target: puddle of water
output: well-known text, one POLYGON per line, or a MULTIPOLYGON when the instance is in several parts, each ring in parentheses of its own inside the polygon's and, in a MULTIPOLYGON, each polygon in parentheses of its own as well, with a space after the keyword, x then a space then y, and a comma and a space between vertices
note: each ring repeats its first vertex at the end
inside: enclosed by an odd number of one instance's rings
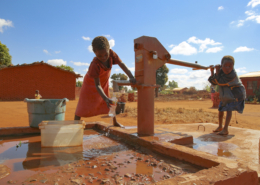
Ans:
POLYGON ((202 140, 197 138, 193 138, 194 142, 194 144, 190 145, 183 145, 192 148, 196 150, 205 152, 218 156, 220 156, 228 158, 236 158, 236 156, 232 154, 232 152, 231 151, 237 148, 237 145, 229 143, 219 142, 214 142, 209 139, 207 140, 202 140))
POLYGON ((166 178, 171 178, 182 174, 191 173, 195 173, 203 168, 162 156, 146 151, 136 150, 135 146, 130 146, 109 138, 94 130, 85 130, 83 140, 83 145, 79 147, 41 148, 40 136, 15 137, 9 138, 5 137, 0 143, 0 165, 10 169, 10 175, 3 177, 0 181, 1 185, 16 182, 16 184, 55 184, 56 181, 59 184, 91 183, 96 184, 105 183, 109 181, 114 184, 119 183, 124 183, 129 181, 140 182, 147 184, 152 182, 159 181, 166 178))

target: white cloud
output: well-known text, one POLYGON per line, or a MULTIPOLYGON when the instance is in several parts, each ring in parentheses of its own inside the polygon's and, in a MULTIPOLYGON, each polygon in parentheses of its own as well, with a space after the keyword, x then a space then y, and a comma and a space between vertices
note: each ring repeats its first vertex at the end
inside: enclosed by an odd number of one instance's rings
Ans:
POLYGON ((67 62, 62 59, 51 59, 53 60, 48 60, 47 63, 55 66, 62 65, 66 65, 67 62))
POLYGON ((185 41, 181 42, 178 46, 174 46, 170 52, 170 54, 179 55, 177 54, 184 55, 190 55, 195 54, 197 53, 197 49, 189 44, 185 41))
POLYGON ((46 50, 44 48, 43 52, 47 54, 51 54, 46 50))
POLYGON ((121 70, 122 69, 116 68, 115 71, 117 72, 121 70))
POLYGON ((210 70, 193 70, 189 69, 187 73, 183 74, 181 74, 177 75, 173 74, 168 75, 169 81, 175 80, 174 81, 178 82, 178 86, 181 87, 188 87, 188 88, 192 86, 196 87, 196 89, 203 89, 205 85, 203 85, 207 82, 209 75, 210 77, 210 70))
POLYGON ((108 38, 112 36, 109 35, 103 35, 108 38))
MULTIPOLYGON (((260 24, 260 15, 255 12, 251 10, 245 12, 246 18, 243 20, 236 21, 237 22, 236 26, 239 27, 243 26, 244 25, 246 21, 254 21, 259 24, 260 24)), ((232 21, 232 23, 235 22, 235 21, 232 21)))
POLYGON ((216 53, 222 50, 223 46, 219 46, 221 47, 216 47, 210 48, 206 50, 206 53, 216 53))
POLYGON ((246 72, 246 67, 241 67, 243 68, 239 68, 235 69, 237 73, 246 73, 247 71, 246 72))
POLYGON ((212 45, 212 46, 216 45, 220 45, 223 43, 217 42, 216 42, 213 40, 209 38, 204 39, 206 40, 201 40, 197 38, 194 36, 192 37, 191 37, 187 40, 189 44, 190 43, 198 44, 200 45, 199 50, 199 52, 203 52, 207 47, 207 45, 212 45))
POLYGON ((233 51, 234 53, 239 52, 246 52, 254 50, 254 48, 249 48, 245 46, 241 46, 237 48, 233 51))
POLYGON ((83 65, 87 66, 91 65, 89 63, 77 62, 69 61, 72 63, 77 66, 83 66, 83 65))
POLYGON ((115 46, 115 41, 116 40, 112 39, 108 41, 111 49, 115 46))
POLYGON ((89 52, 93 52, 93 50, 92 45, 89 45, 88 48, 89 52))
POLYGON ((170 47, 168 48, 171 48, 175 46, 172 44, 168 46, 170 47))
POLYGON ((82 36, 82 39, 85 40, 90 41, 90 37, 88 37, 82 36))
POLYGON ((260 4, 260 0, 251 0, 247 5, 247 6, 251 6, 253 8, 260 4))
POLYGON ((245 13, 248 17, 244 20, 247 21, 256 21, 259 25, 260 23, 260 15, 258 15, 253 11, 246 11, 245 13))
POLYGON ((243 26, 245 21, 246 20, 239 20, 237 26, 238 27, 243 26))
POLYGON ((87 73, 88 69, 88 68, 87 68, 82 71, 86 71, 87 73))
POLYGON ((0 18, 0 32, 3 33, 4 27, 13 27, 13 25, 12 21, 3 19, 0 18))
POLYGON ((218 7, 218 10, 223 10, 224 8, 225 7, 222 6, 218 7))
POLYGON ((133 67, 129 68, 130 71, 134 72, 135 71, 135 67, 133 67))
POLYGON ((187 69, 173 68, 175 69, 172 69, 171 68, 170 73, 179 74, 185 74, 189 71, 187 69))
POLYGON ((60 53, 62 51, 55 51, 56 54, 60 53))

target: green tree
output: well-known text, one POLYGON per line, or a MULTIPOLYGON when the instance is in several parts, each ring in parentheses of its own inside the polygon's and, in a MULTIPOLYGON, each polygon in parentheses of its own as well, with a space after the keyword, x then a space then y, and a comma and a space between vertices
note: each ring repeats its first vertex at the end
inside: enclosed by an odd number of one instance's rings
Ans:
POLYGON ((61 64, 63 65, 57 66, 56 67, 63 69, 68 70, 73 72, 74 70, 72 67, 68 66, 61 64))
POLYGON ((11 59, 12 61, 12 57, 9 53, 9 49, 5 46, 7 45, 5 45, 0 42, 0 65, 4 65, 8 66, 12 64, 11 59))
POLYGON ((207 92, 211 92, 211 87, 209 82, 207 82, 204 86, 203 90, 206 90, 207 92))
POLYGON ((173 89, 174 88, 178 88, 178 82, 176 82, 174 80, 170 81, 169 82, 169 86, 168 84, 169 88, 173 89))
MULTIPOLYGON (((168 67, 164 64, 163 66, 159 68, 156 72, 156 84, 161 86, 161 88, 163 87, 168 80, 168 76, 167 74, 169 71, 168 67)), ((156 88, 155 90, 156 94, 155 92, 156 97, 158 97, 158 92, 159 88, 156 88)))
MULTIPOLYGON (((110 78, 114 80, 127 80, 128 78, 129 77, 124 74, 118 73, 119 74, 114 73, 110 78)), ((123 86, 119 86, 119 90, 122 90, 123 86)))
POLYGON ((114 73, 110 78, 114 80, 127 80, 128 78, 125 74, 117 73, 119 74, 114 73))
POLYGON ((76 83, 76 87, 82 87, 83 82, 81 81, 77 81, 76 83))

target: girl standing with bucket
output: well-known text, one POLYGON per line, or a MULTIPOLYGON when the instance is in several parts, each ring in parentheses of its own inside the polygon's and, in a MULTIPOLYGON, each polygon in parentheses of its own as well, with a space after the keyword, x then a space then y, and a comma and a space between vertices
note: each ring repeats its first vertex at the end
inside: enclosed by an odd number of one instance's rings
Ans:
MULTIPOLYGON (((113 102, 110 98, 109 91, 109 78, 111 73, 112 65, 118 64, 123 71, 127 74, 129 78, 131 83, 135 83, 136 81, 132 74, 125 64, 121 60, 118 56, 110 47, 107 38, 102 36, 97 36, 99 37, 94 38, 92 42, 93 53, 94 52, 96 56, 91 63, 88 71, 84 78, 83 83, 81 90, 79 99, 75 114, 75 120, 79 120, 83 117, 88 117, 95 116, 101 114, 107 114, 113 102)), ((121 127, 123 126, 119 123, 117 121, 115 116, 113 119, 113 125, 121 127)))

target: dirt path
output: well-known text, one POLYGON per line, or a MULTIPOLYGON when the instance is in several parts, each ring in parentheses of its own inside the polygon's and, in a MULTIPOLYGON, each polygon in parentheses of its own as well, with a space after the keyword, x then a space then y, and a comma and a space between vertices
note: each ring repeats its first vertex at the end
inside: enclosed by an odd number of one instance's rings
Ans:
MULTIPOLYGON (((27 103, 20 101, 13 102, 0 102, 0 127, 7 127, 28 126, 29 122, 27 110, 27 103)), ((260 130, 260 105, 256 105, 246 104, 245 109, 243 114, 233 113, 233 119, 237 118, 238 124, 231 123, 233 127, 234 126, 244 128, 248 128, 258 130, 260 130)), ((159 102, 155 102, 155 107, 160 108, 164 108, 169 107, 179 109, 177 108, 194 109, 201 109, 204 111, 218 113, 217 109, 211 108, 212 104, 211 100, 206 100, 202 101, 177 101, 159 102)), ((74 114, 77 104, 77 100, 67 102, 67 108, 65 116, 65 120, 74 120, 74 114)), ((137 125, 137 119, 133 119, 132 117, 122 117, 118 116, 118 121, 122 124, 128 126, 133 125, 137 125)), ((88 122, 102 121, 110 123, 110 118, 106 115, 101 115, 88 118, 84 118, 82 119, 88 122)), ((127 102, 125 105, 134 108, 138 107, 136 102, 127 102)), ((162 124, 162 122, 155 122, 155 124, 162 124)))

